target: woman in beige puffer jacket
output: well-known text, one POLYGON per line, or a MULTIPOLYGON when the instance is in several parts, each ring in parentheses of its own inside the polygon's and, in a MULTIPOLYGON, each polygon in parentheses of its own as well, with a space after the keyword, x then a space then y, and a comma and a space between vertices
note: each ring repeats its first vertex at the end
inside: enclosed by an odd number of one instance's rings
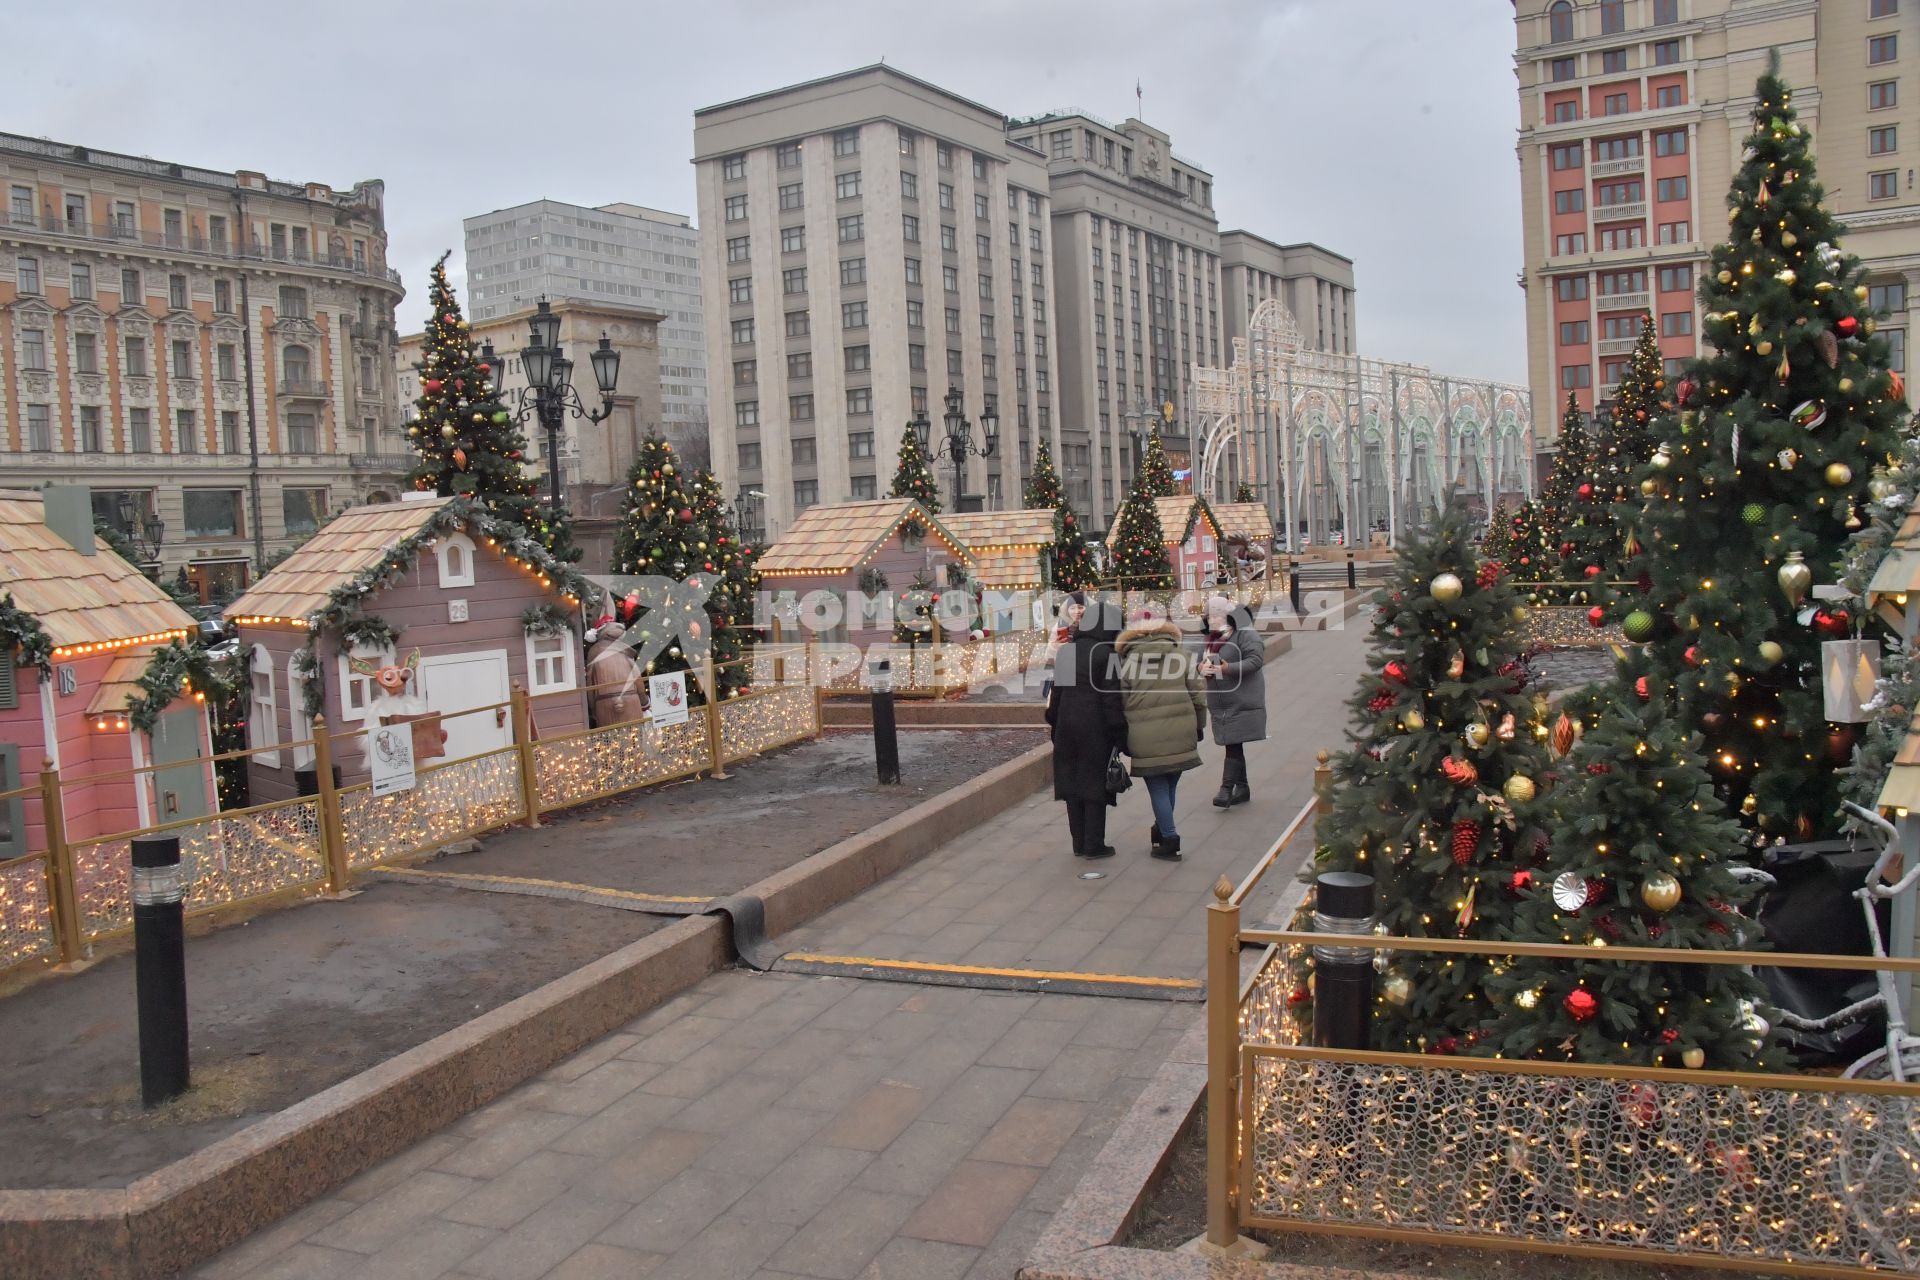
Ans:
POLYGON ((1139 619, 1122 632, 1117 642, 1127 726, 1127 751, 1132 760, 1131 774, 1145 780, 1155 817, 1151 833, 1151 856, 1165 860, 1180 860, 1180 840, 1175 823, 1174 809, 1180 773, 1199 767, 1198 744, 1206 724, 1207 706, 1194 652, 1185 644, 1179 627, 1162 618, 1139 619))

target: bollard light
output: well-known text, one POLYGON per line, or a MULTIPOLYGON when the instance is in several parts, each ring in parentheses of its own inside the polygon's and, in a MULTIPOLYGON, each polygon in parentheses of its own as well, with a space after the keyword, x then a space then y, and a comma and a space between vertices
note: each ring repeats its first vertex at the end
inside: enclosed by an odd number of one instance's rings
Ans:
MULTIPOLYGON (((1322 1048, 1369 1049, 1369 1024, 1373 999, 1372 948, 1316 944, 1312 949, 1314 962, 1314 1043, 1322 1048)), ((1369 935, 1373 926, 1374 877, 1356 872, 1327 872, 1316 877, 1314 929, 1321 934, 1369 935)))
POLYGON ((131 844, 131 885, 136 975, 136 1000, 143 1105, 151 1109, 185 1092, 189 1083, 188 1024, 184 957, 183 878, 178 835, 135 837, 131 844))

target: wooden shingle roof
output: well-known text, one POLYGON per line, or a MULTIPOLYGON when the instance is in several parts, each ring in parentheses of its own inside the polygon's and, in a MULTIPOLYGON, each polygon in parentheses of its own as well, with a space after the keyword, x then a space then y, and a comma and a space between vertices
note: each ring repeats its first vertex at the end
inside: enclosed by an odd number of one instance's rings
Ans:
POLYGON ((1920 711, 1910 723, 1908 732, 1892 763, 1877 802, 1879 809, 1920 810, 1920 711))
MULTIPOLYGON (((1179 494, 1155 498, 1156 513, 1162 528, 1165 544, 1171 547, 1182 545, 1193 520, 1203 517, 1211 522, 1217 536, 1221 530, 1210 506, 1204 499, 1192 494, 1179 494)), ((1115 517, 1106 542, 1111 546, 1118 537, 1120 509, 1116 509, 1115 517)))
POLYGON ((800 514, 777 542, 763 550, 756 567, 763 576, 788 575, 832 575, 854 571, 864 566, 902 524, 916 520, 968 566, 974 562, 963 541, 948 530, 941 519, 931 515, 911 499, 884 499, 871 501, 811 506, 800 514))
POLYGON ((86 709, 87 716, 117 716, 125 713, 132 699, 141 693, 139 681, 145 673, 155 651, 155 646, 145 646, 121 653, 109 666, 86 709))
POLYGON ((1041 558, 1054 539, 1056 514, 1050 507, 1004 511, 957 513, 942 517, 943 524, 969 548, 975 560, 974 578, 982 587, 997 588, 1037 587, 1042 581, 1041 558))
POLYGON ((1221 537, 1225 539, 1244 538, 1250 543, 1270 543, 1274 537, 1273 524, 1263 504, 1256 502, 1219 504, 1211 507, 1221 537))
POLYGON ((16 605, 36 618, 57 650, 118 646, 129 642, 158 641, 192 632, 196 622, 161 587, 100 542, 93 555, 84 555, 45 524, 43 503, 38 495, 20 491, 0 492, 0 596, 12 595, 16 605))
POLYGON ((256 582, 224 609, 225 616, 303 620, 326 604, 330 592, 378 563, 388 548, 419 531, 440 509, 457 500, 452 497, 435 497, 351 508, 327 523, 289 557, 256 582))
POLYGON ((1920 508, 1906 516, 1868 584, 1868 596, 1920 592, 1920 508))

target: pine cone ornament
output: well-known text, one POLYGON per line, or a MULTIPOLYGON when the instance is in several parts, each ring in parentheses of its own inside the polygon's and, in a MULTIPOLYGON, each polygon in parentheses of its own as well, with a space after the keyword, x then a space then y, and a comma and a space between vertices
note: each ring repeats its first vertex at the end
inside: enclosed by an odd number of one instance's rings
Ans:
POLYGON ((1482 824, 1476 820, 1463 819, 1454 821, 1452 832, 1451 856, 1455 865, 1464 868, 1471 862, 1483 832, 1482 824))
POLYGON ((1607 884, 1603 878, 1588 879, 1587 888, 1586 907, 1592 907, 1598 904, 1606 896, 1607 884))
POLYGON ((1367 703, 1369 710, 1377 714, 1385 711, 1394 706, 1398 699, 1397 694, 1390 690, 1381 690, 1371 697, 1367 703))

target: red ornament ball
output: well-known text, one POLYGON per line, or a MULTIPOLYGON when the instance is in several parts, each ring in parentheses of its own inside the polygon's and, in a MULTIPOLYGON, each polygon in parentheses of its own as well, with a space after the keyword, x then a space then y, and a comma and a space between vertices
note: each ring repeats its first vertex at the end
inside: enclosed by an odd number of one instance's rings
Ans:
POLYGON ((1590 579, 1597 578, 1601 575, 1602 571, 1601 567, 1597 565, 1587 565, 1584 570, 1585 576, 1590 579))
POLYGON ((678 514, 678 518, 681 523, 686 524, 693 522, 693 512, 689 509, 682 508, 678 514))
POLYGON ((1405 684, 1407 680, 1407 670, 1404 664, 1397 660, 1392 660, 1385 664, 1383 671, 1383 677, 1390 681, 1401 684, 1405 684))
POLYGON ((1585 1022, 1590 1020, 1598 1013, 1598 1000, 1589 992, 1582 988, 1577 988, 1564 997, 1563 1006, 1569 1015, 1577 1022, 1585 1022))
POLYGON ((1513 871, 1507 886, 1509 891, 1517 895, 1530 888, 1533 882, 1533 871, 1524 868, 1513 871))
POLYGON ((437 394, 443 389, 444 383, 438 379, 426 379, 423 384, 424 389, 431 394, 437 394))
POLYGON ((1649 679, 1646 675, 1642 675, 1635 680, 1634 687, 1635 693, 1643 703, 1650 700, 1651 693, 1649 679))
POLYGON ((1850 613, 1843 608, 1833 610, 1821 609, 1817 610, 1812 620, 1812 625, 1816 633, 1828 638, 1843 638, 1848 634, 1850 627, 1850 613))
POLYGON ((1835 327, 1842 337, 1853 337, 1859 329, 1859 322, 1857 318, 1851 315, 1840 317, 1836 322, 1835 327))
POLYGON ((1597 629, 1604 625, 1605 617, 1605 610, 1600 606, 1594 606, 1589 610, 1587 615, 1590 626, 1597 629))
POLYGON ((1577 496, 1583 500, 1592 498, 1594 490, 1592 483, 1582 483, 1577 490, 1577 496))
POLYGON ((1690 645, 1684 650, 1683 657, 1688 666, 1699 666, 1699 659, 1697 646, 1690 645))

